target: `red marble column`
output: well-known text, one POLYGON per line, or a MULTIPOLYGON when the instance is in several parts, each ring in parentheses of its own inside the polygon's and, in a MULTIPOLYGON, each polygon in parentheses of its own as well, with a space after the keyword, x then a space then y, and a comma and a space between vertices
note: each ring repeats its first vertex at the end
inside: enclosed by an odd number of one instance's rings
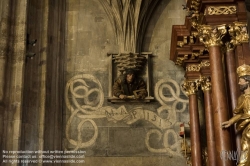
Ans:
POLYGON ((213 119, 214 121, 213 115, 211 93, 211 89, 209 88, 203 88, 204 96, 205 113, 206 121, 206 126, 207 144, 208 162, 208 166, 216 166, 216 156, 215 141, 214 128, 213 119))
MULTIPOLYGON (((238 83, 236 69, 236 60, 234 52, 234 49, 230 48, 228 48, 226 52, 226 59, 225 57, 226 65, 228 80, 229 87, 230 99, 232 108, 232 112, 236 107, 237 105, 237 100, 240 95, 238 88, 238 83)), ((236 149, 240 151, 241 147, 240 141, 241 139, 241 135, 239 134, 237 134, 235 126, 234 127, 234 134, 236 137, 236 149)), ((230 114, 233 115, 233 112, 230 114)))
POLYGON ((222 56, 219 45, 215 45, 213 46, 209 46, 209 50, 210 66, 211 73, 212 93, 212 98, 214 119, 214 123, 216 147, 216 162, 218 166, 232 166, 234 161, 230 160, 220 159, 220 155, 222 151, 230 151, 232 150, 230 134, 230 130, 228 129, 222 129, 221 124, 229 119, 229 111, 227 100, 225 82, 223 66, 222 60, 222 56))
POLYGON ((186 92, 189 97, 189 104, 190 122, 190 129, 191 147, 191 156, 192 166, 201 166, 202 164, 202 160, 200 135, 200 126, 199 121, 198 106, 198 102, 196 93, 198 88, 198 84, 194 81, 185 81, 183 85, 182 86, 183 88, 186 92))
POLYGON ((200 131, 199 120, 198 107, 197 98, 196 94, 192 94, 190 95, 189 96, 189 103, 190 121, 190 128, 191 146, 191 150, 192 166, 201 166, 202 164, 201 150, 200 137, 200 131))

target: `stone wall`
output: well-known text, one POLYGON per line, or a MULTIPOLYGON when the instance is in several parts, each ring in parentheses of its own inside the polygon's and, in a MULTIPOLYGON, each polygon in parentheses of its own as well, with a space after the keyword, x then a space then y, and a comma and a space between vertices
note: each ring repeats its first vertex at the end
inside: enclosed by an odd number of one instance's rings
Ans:
POLYGON ((106 100, 109 98, 109 86, 110 59, 106 53, 119 53, 119 48, 114 29, 103 7, 98 0, 68 0, 66 7, 66 52, 64 77, 65 92, 64 96, 65 104, 64 114, 63 118, 65 130, 63 134, 63 148, 70 150, 82 150, 86 151, 86 156, 85 163, 89 165, 155 165, 185 165, 185 160, 181 153, 180 145, 179 128, 180 122, 189 122, 187 106, 188 100, 180 88, 180 84, 184 77, 182 69, 174 64, 169 58, 172 25, 180 25, 184 24, 185 12, 181 7, 186 2, 183 0, 163 0, 159 2, 152 13, 143 40, 141 52, 152 52, 152 86, 154 101, 147 103, 133 102, 111 103, 106 100))

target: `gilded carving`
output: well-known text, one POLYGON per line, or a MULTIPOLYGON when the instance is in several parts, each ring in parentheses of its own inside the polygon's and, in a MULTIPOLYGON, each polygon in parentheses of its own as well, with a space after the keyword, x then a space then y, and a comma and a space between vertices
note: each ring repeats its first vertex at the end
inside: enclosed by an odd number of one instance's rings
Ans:
POLYGON ((203 91, 207 91, 211 90, 211 78, 209 77, 201 77, 199 81, 202 89, 203 91))
POLYGON ((183 41, 177 41, 177 46, 182 47, 183 47, 184 43, 183 41))
POLYGON ((209 6, 207 9, 207 13, 205 14, 210 15, 221 15, 225 14, 223 15, 231 14, 235 14, 237 10, 236 11, 236 6, 209 6))
POLYGON ((200 56, 202 54, 200 53, 195 53, 197 52, 193 53, 192 52, 191 59, 195 59, 195 58, 200 56))
POLYGON ((199 64, 196 64, 190 65, 186 67, 186 71, 200 71, 201 68, 204 67, 210 66, 210 62, 208 61, 204 61, 199 64))
POLYGON ((230 35, 232 38, 230 42, 231 43, 235 45, 238 45, 242 43, 248 43, 249 36, 247 30, 247 23, 239 22, 235 22, 231 25, 229 25, 229 30, 228 30, 230 35))
POLYGON ((193 65, 190 65, 186 67, 186 71, 200 71, 200 64, 197 65, 197 64, 193 65))
POLYGON ((177 57, 176 63, 174 64, 179 65, 181 66, 184 60, 188 59, 188 55, 184 55, 184 57, 177 57))
POLYGON ((191 8, 197 11, 199 8, 200 4, 200 0, 192 0, 191 3, 191 8))
POLYGON ((198 29, 199 33, 199 38, 201 42, 205 44, 206 47, 213 46, 218 46, 223 44, 223 42, 221 40, 227 32, 226 25, 224 24, 222 25, 213 27, 209 25, 200 25, 198 29))
POLYGON ((229 42, 227 42, 225 43, 226 51, 234 50, 235 49, 235 45, 229 42))
POLYGON ((189 81, 186 80, 182 85, 183 90, 185 91, 187 95, 192 95, 196 93, 198 89, 199 86, 198 81, 199 80, 189 81))
POLYGON ((203 61, 200 63, 201 67, 206 67, 210 66, 210 62, 208 61, 203 61))

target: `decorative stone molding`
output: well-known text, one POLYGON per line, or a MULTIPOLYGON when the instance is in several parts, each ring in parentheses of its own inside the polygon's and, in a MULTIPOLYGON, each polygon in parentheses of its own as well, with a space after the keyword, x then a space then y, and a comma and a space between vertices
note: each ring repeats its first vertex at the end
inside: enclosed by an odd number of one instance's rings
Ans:
POLYGON ((181 85, 183 89, 186 93, 188 95, 192 95, 194 94, 198 91, 199 83, 198 84, 199 80, 190 81, 186 80, 185 80, 183 84, 181 85))
POLYGON ((237 11, 236 6, 209 6, 206 11, 205 15, 222 15, 235 14, 237 11))
POLYGON ((226 25, 224 24, 222 25, 221 25, 213 27, 209 25, 200 25, 198 29, 199 33, 199 36, 200 42, 205 43, 203 44, 207 47, 214 46, 218 46, 223 44, 223 42, 221 40, 225 35, 227 32, 226 25))
POLYGON ((231 25, 229 25, 229 30, 228 30, 230 35, 232 38, 230 42, 231 43, 235 45, 238 45, 242 43, 248 43, 249 36, 247 32, 247 23, 239 22, 235 22, 231 25))

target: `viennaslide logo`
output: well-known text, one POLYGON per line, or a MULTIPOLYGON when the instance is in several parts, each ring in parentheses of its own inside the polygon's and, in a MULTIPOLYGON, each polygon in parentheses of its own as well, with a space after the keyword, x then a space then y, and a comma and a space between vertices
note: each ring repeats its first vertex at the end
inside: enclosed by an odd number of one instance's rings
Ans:
POLYGON ((237 149, 237 151, 227 151, 225 150, 220 152, 220 158, 223 160, 231 160, 236 161, 236 163, 237 165, 239 161, 243 161, 247 159, 247 151, 241 151, 237 149))

